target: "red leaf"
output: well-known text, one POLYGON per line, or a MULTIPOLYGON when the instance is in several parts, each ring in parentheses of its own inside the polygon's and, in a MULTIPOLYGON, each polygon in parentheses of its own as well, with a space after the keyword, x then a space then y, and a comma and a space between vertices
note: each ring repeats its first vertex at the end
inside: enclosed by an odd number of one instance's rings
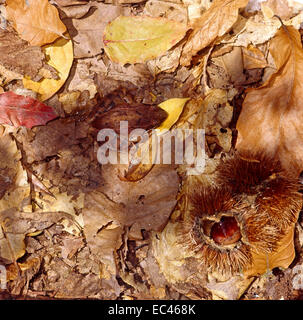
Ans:
POLYGON ((0 95, 0 123, 15 126, 15 127, 24 126, 28 128, 39 125, 45 125, 49 121, 58 117, 52 108, 30 97, 26 97, 21 95, 18 95, 13 92, 6 92, 1 94, 0 95))

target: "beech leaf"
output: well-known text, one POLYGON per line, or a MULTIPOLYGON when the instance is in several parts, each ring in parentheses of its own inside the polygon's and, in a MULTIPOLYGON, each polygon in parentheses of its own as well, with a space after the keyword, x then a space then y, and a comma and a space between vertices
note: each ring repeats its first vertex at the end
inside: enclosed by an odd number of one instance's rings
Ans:
POLYGON ((106 26, 103 39, 105 52, 112 61, 124 64, 127 63, 137 63, 152 59, 162 55, 171 48, 183 38, 186 32, 187 28, 186 24, 174 21, 164 18, 157 18, 145 16, 134 16, 132 17, 120 16, 106 26))
POLYGON ((60 19, 56 7, 50 4, 48 0, 6 0, 6 7, 8 20, 12 22, 13 26, 23 40, 24 39, 34 46, 40 46, 52 42, 62 35, 66 31, 66 27, 60 19))
POLYGON ((265 152, 272 156, 276 156, 287 170, 292 170, 298 173, 302 171, 303 167, 303 148, 302 144, 303 134, 303 126, 302 122, 303 114, 301 103, 303 95, 303 85, 302 81, 303 67, 303 53, 300 34, 297 30, 290 26, 280 28, 276 35, 270 42, 270 52, 274 59, 277 71, 261 87, 254 89, 248 89, 237 124, 238 134, 237 148, 240 152, 247 149, 257 152, 265 152))
POLYGON ((18 95, 13 92, 6 92, 1 94, 0 95, 0 123, 4 124, 8 124, 16 127, 23 126, 30 128, 34 126, 46 124, 49 121, 56 118, 57 115, 52 108, 30 97, 26 97, 21 95, 18 95))
POLYGON ((215 0, 212 5, 201 17, 197 22, 193 31, 185 45, 182 54, 180 62, 181 64, 186 66, 190 64, 192 57, 199 51, 206 47, 218 37, 223 36, 233 25, 237 21, 238 17, 238 13, 239 9, 244 7, 248 4, 248 0, 215 0))

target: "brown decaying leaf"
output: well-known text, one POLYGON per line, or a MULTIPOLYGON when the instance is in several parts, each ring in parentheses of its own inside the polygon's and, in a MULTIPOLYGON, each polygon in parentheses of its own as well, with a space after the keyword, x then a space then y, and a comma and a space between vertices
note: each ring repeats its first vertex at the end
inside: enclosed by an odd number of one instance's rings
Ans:
POLYGON ((67 29, 60 19, 57 9, 46 0, 42 0, 38 1, 34 0, 6 0, 6 8, 9 22, 11 22, 21 38, 27 41, 32 45, 42 46, 43 45, 52 42, 62 35, 67 29))
POLYGON ((238 139, 236 147, 240 152, 244 150, 259 151, 264 151, 269 154, 278 158, 286 169, 297 174, 303 170, 303 148, 301 142, 303 138, 303 128, 302 124, 303 110, 301 106, 301 102, 303 94, 302 76, 303 72, 303 53, 300 36, 300 33, 292 27, 282 27, 277 33, 270 43, 270 51, 274 59, 277 70, 267 81, 264 85, 256 89, 248 89, 247 93, 237 125, 238 133, 238 139))
POLYGON ((198 52, 213 42, 216 38, 221 36, 228 32, 229 30, 237 20, 238 14, 239 9, 244 7, 248 4, 248 0, 215 0, 212 5, 202 16, 196 23, 194 30, 184 47, 181 58, 180 63, 185 66, 189 65, 193 56, 198 52))
MULTIPOLYGON (((79 19, 75 18, 67 18, 63 20, 73 41, 74 47, 74 58, 92 57, 100 53, 103 47, 103 43, 102 39, 104 30, 108 22, 121 15, 125 16, 130 14, 130 8, 95 2, 84 4, 91 10, 90 14, 84 18, 79 19)), ((63 11, 67 9, 62 8, 63 11)))
POLYGON ((259 274, 263 274, 268 271, 276 267, 287 268, 289 267, 295 257, 294 240, 293 242, 294 236, 294 224, 292 224, 286 231, 284 236, 279 242, 277 251, 270 254, 261 253, 253 250, 252 253, 252 258, 253 264, 249 270, 245 271, 245 276, 251 276, 259 274))
POLYGON ((85 200, 85 206, 83 210, 84 224, 84 232, 89 246, 92 251, 100 260, 103 264, 101 278, 109 279, 111 276, 116 274, 116 270, 114 257, 115 251, 121 246, 123 227, 129 227, 129 231, 128 238, 137 239, 142 237, 141 233, 142 229, 147 231, 152 230, 160 230, 164 227, 171 212, 176 203, 176 199, 179 183, 177 174, 174 170, 165 166, 157 166, 144 178, 138 182, 130 182, 120 181, 118 175, 123 166, 119 165, 104 165, 102 169, 103 184, 99 189, 87 194, 85 200))
POLYGON ((162 109, 156 106, 140 104, 128 104, 120 104, 115 106, 109 110, 102 113, 96 117, 92 124, 96 128, 100 130, 102 129, 109 128, 115 130, 116 133, 120 134, 120 121, 128 121, 128 133, 137 128, 149 130, 158 126, 166 119, 167 113, 162 109))
POLYGON ((25 41, 21 39, 17 36, 15 32, 9 32, 8 30, 4 30, 0 28, 0 64, 11 71, 16 72, 24 76, 25 75, 30 76, 32 79, 36 76, 40 68, 43 66, 44 56, 40 48, 36 46, 31 46, 25 41))

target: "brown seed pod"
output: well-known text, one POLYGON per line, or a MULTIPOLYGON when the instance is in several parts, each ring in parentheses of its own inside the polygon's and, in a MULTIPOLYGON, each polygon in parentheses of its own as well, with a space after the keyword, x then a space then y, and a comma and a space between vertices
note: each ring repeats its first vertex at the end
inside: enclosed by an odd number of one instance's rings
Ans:
POLYGON ((198 178, 188 178, 184 188, 187 192, 181 198, 171 220, 162 233, 157 235, 158 239, 154 241, 154 252, 161 270, 170 282, 189 281, 193 283, 203 278, 201 274, 215 274, 217 279, 225 280, 229 277, 247 273, 251 275, 267 271, 257 266, 266 258, 270 263, 270 269, 279 266, 285 267, 291 263, 292 253, 285 259, 278 257, 280 251, 286 252, 283 242, 293 230, 294 226, 302 205, 302 196, 299 192, 299 184, 296 177, 289 176, 278 163, 263 155, 235 154, 221 162, 218 166, 211 186, 200 183, 198 178), (178 263, 180 272, 168 263, 172 260, 170 256, 170 249, 178 263), (189 269, 197 275, 191 279, 183 276, 189 269), (161 256, 160 247, 165 253, 166 257, 161 256))

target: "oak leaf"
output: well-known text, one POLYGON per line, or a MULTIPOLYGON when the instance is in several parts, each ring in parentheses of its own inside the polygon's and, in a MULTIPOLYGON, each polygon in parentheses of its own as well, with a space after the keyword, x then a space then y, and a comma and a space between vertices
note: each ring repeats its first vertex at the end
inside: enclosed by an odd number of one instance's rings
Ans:
POLYGON ((27 41, 34 46, 40 46, 52 42, 62 35, 66 31, 66 27, 60 19, 57 9, 46 0, 42 0, 38 1, 34 0, 6 0, 6 7, 8 20, 12 22, 14 28, 19 34, 21 38, 27 41))
POLYGON ((15 94, 14 92, 6 92, 1 94, 0 95, 0 122, 3 124, 7 124, 15 126, 15 127, 24 126, 28 128, 32 128, 33 126, 42 125, 46 124, 49 121, 57 117, 57 115, 52 108, 30 97, 27 97, 15 94))
POLYGON ((183 49, 180 63, 185 66, 189 65, 193 56, 199 51, 203 49, 213 42, 216 38, 224 35, 233 25, 237 21, 238 17, 238 13, 239 9, 244 7, 248 4, 248 0, 215 0, 212 5, 201 17, 196 23, 193 31, 183 49))
POLYGON ((292 27, 282 27, 270 42, 270 52, 274 59, 277 71, 260 87, 255 89, 248 89, 237 124, 238 134, 237 148, 240 152, 246 150, 258 152, 266 151, 266 153, 278 158, 286 169, 298 173, 303 169, 303 149, 302 145, 303 133, 303 127, 301 119, 303 118, 303 110, 300 102, 303 96, 303 84, 301 80, 303 72, 303 51, 299 32, 292 27))
POLYGON ((186 24, 174 21, 164 18, 157 18, 145 16, 134 16, 132 17, 120 16, 106 26, 103 39, 105 52, 111 60, 122 64, 144 62, 162 55, 180 41, 185 35, 187 28, 186 24))

